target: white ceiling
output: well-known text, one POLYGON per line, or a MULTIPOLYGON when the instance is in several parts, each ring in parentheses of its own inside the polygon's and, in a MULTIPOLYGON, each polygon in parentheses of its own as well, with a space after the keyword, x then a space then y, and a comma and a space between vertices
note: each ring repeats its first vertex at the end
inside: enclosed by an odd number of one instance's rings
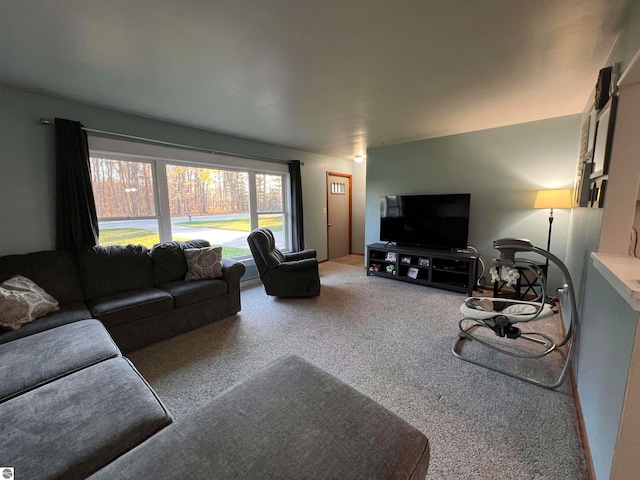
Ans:
POLYGON ((435 137, 566 115, 581 112, 617 36, 626 0, 133 0, 0 0, 0 84, 39 91, 147 116, 346 159, 365 152, 366 147, 435 137))

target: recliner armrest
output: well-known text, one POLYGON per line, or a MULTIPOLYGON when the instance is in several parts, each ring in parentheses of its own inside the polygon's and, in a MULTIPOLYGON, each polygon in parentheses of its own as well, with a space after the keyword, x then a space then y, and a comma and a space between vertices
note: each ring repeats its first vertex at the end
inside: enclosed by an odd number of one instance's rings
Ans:
POLYGON ((316 258, 317 254, 316 249, 308 249, 297 252, 284 253, 285 261, 289 262, 290 261, 297 261, 305 259, 316 258))
POLYGON ((318 263, 315 258, 308 258, 302 260, 296 261, 284 262, 280 264, 277 268, 278 271, 296 271, 312 269, 317 269, 318 263))

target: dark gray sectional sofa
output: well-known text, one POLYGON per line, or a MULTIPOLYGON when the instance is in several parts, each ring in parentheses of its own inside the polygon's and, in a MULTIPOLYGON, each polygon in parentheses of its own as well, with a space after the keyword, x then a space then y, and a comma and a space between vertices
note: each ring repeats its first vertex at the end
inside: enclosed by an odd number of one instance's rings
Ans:
POLYGON ((176 422, 151 387, 123 355, 119 346, 131 349, 233 313, 240 309, 239 280, 245 267, 234 262, 225 262, 222 279, 183 282, 183 265, 177 261, 185 244, 164 244, 148 252, 141 247, 97 248, 75 257, 59 251, 0 257, 0 281, 18 273, 31 279, 60 301, 63 308, 0 337, 0 464, 14 468, 16 479, 45 480, 181 479, 204 480, 319 479, 424 480, 429 462, 429 442, 421 432, 348 385, 296 356, 284 356, 215 398, 198 410, 176 422), (103 320, 85 319, 94 314, 103 320))
POLYGON ((48 251, 0 257, 0 283, 18 274, 29 278, 60 302, 60 309, 23 326, 15 331, 4 329, 0 332, 0 344, 34 333, 81 319, 95 318, 100 320, 123 352, 128 352, 240 312, 240 279, 246 270, 242 263, 223 258, 222 277, 185 282, 187 263, 183 252, 184 248, 198 248, 210 245, 206 240, 195 240, 188 242, 170 242, 158 244, 150 250, 140 245, 97 247, 80 253, 77 257, 62 251, 48 251))

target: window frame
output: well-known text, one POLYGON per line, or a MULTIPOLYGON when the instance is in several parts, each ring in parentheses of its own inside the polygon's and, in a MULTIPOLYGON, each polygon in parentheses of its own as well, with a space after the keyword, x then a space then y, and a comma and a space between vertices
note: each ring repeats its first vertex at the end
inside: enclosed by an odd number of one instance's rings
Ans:
POLYGON ((291 195, 287 195, 286 192, 290 192, 291 186, 289 174, 276 174, 272 172, 252 172, 253 179, 250 178, 250 185, 253 185, 253 194, 249 196, 256 199, 255 218, 255 226, 252 217, 251 230, 253 230, 259 226, 259 216, 269 214, 282 214, 283 218, 283 224, 285 243, 285 247, 280 249, 287 252, 291 251, 292 235, 292 229, 291 200, 291 195), (281 203, 283 207, 283 211, 259 211, 257 207, 257 188, 256 173, 267 175, 280 176, 282 182, 281 203))
MULTIPOLYGON (((98 218, 100 222, 146 219, 155 219, 158 223, 159 242, 171 241, 172 237, 169 191, 166 166, 170 165, 212 169, 248 173, 250 230, 257 228, 259 215, 266 213, 278 213, 283 215, 284 227, 284 251, 290 251, 292 242, 291 231, 291 184, 289 172, 280 164, 212 154, 206 154, 185 150, 89 136, 90 146, 89 153, 90 159, 95 157, 151 164, 151 172, 156 216, 116 217, 98 218), (276 175, 282 177, 282 203, 284 210, 280 212, 258 212, 256 174, 276 175), (148 150, 149 154, 139 153, 142 145, 142 151, 148 150), (200 161, 192 159, 189 157, 200 157, 200 161), (103 148, 112 144, 114 148, 103 148), (231 162, 240 164, 234 166, 231 162), (219 162, 214 160, 227 160, 219 162)), ((252 257, 249 255, 233 258, 242 261, 252 261, 252 257)))

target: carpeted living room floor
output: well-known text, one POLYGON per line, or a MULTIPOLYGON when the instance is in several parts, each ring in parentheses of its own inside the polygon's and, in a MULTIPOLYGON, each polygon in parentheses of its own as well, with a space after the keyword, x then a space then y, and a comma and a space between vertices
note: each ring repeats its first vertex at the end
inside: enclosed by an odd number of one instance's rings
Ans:
MULTIPOLYGON (((333 374, 386 407, 425 433, 432 444, 428 479, 585 479, 586 475, 576 412, 568 380, 559 391, 549 391, 462 361, 453 357, 450 350, 458 331, 459 308, 466 295, 377 277, 368 277, 363 267, 330 261, 320 265, 322 288, 320 297, 308 299, 280 299, 268 297, 259 283, 242 290, 242 310, 238 315, 134 352, 127 355, 156 391, 177 420, 217 394, 283 355, 295 353, 333 374)), ((552 358, 536 367, 529 367, 530 362, 506 362, 532 374, 550 375, 559 371, 559 358, 552 358)), ((535 322, 558 334, 558 319, 535 322)), ((469 354, 480 356, 487 354, 469 345, 469 354)))

